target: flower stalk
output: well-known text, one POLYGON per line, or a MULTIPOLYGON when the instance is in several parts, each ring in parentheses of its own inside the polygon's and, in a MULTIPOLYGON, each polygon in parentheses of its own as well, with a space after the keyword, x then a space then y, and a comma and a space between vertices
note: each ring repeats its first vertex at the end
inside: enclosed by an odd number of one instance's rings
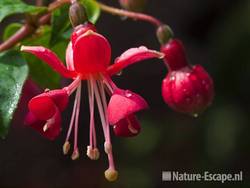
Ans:
POLYGON ((161 21, 152 16, 146 14, 134 12, 117 8, 112 7, 99 2, 97 2, 101 9, 103 11, 114 15, 123 16, 134 19, 135 20, 139 20, 148 22, 157 27, 161 26, 162 25, 161 21))

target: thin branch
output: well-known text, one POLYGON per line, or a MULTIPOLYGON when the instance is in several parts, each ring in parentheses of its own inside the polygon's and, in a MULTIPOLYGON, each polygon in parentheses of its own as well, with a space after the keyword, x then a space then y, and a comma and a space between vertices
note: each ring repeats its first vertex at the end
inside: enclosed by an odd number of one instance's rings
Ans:
POLYGON ((151 16, 146 14, 133 12, 125 10, 112 7, 109 6, 101 3, 99 2, 97 2, 101 9, 103 11, 114 15, 123 16, 134 19, 135 20, 140 20, 148 22, 158 27, 163 24, 161 22, 161 21, 151 16))
POLYGON ((37 22, 38 22, 36 27, 33 26, 35 25, 28 22, 23 25, 17 32, 5 41, 4 42, 0 44, 0 52, 11 48, 17 44, 20 41, 29 35, 35 32, 36 30, 39 26, 47 24, 50 20, 51 12, 52 12, 67 3, 70 3, 70 0, 59 0, 52 3, 48 6, 48 13, 44 15, 41 15, 37 22))
POLYGON ((0 47, 0 52, 8 49, 12 47, 17 43, 28 35, 34 32, 35 30, 35 28, 28 24, 23 25, 14 35, 13 35, 8 39, 1 44, 0 47))

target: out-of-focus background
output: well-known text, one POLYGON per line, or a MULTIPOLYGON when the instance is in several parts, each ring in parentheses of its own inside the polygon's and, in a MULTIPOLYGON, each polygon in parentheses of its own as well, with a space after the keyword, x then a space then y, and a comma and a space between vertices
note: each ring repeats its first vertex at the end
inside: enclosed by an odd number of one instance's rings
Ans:
MULTIPOLYGON (((167 73, 163 63, 158 60, 146 61, 129 68, 120 76, 115 77, 115 82, 122 88, 127 88, 142 95, 149 103, 150 109, 139 114, 143 130, 140 135, 135 138, 128 139, 113 137, 115 161, 119 172, 119 180, 114 183, 108 183, 102 175, 107 166, 107 159, 102 150, 100 160, 92 162, 84 155, 88 141, 88 119, 89 119, 87 98, 83 96, 80 121, 80 137, 79 141, 81 156, 78 161, 71 161, 69 156, 62 155, 62 146, 71 114, 72 104, 64 114, 64 128, 61 136, 57 141, 51 142, 43 138, 31 129, 24 127, 21 115, 25 104, 20 105, 8 137, 0 142, 1 153, 0 158, 0 187, 37 188, 83 188, 104 188, 108 187, 133 188, 158 188, 169 187, 173 188, 192 187, 234 187, 243 188, 250 186, 250 135, 250 122, 249 118, 250 108, 250 86, 250 0, 234 0, 191 0, 187 1, 179 0, 148 0, 148 5, 145 11, 170 25, 175 32, 175 36, 184 42, 190 63, 203 65, 214 79, 216 94, 213 105, 197 118, 192 117, 174 112, 164 103, 161 94, 161 82, 167 73), (191 182, 181 183, 162 182, 162 171, 173 171, 199 173, 206 171, 213 173, 236 173, 243 171, 243 182, 220 183, 212 182, 191 182)), ((99 32, 106 36, 112 45, 114 58, 130 47, 145 45, 154 49, 159 49, 159 45, 154 35, 155 29, 147 23, 125 20, 103 13, 97 24, 99 32)), ((101 128, 99 128, 98 140, 101 149, 102 137, 101 128)), ((117 1, 102 1, 113 6, 118 6, 117 1)), ((3 23, 1 28, 13 18, 9 18, 3 23)), ((100 127, 100 121, 96 125, 100 127)))

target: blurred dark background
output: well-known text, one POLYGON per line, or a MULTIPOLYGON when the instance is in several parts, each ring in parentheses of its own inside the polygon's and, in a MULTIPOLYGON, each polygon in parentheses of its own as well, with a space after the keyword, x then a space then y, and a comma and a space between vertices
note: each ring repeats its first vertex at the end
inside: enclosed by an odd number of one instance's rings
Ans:
MULTIPOLYGON (((72 104, 64 114, 64 128, 61 137, 55 142, 47 141, 32 130, 24 127, 20 115, 15 118, 8 137, 0 142, 1 153, 0 158, 0 187, 37 188, 68 188, 73 187, 104 188, 108 187, 131 188, 158 188, 168 187, 179 188, 186 187, 190 188, 203 187, 250 187, 250 165, 249 161, 250 153, 250 125, 249 114, 250 102, 249 98, 250 90, 249 84, 250 76, 250 0, 234 0, 191 0, 187 1, 179 0, 148 0, 148 5, 145 11, 170 25, 175 32, 175 36, 184 42, 191 63, 203 65, 214 79, 216 94, 213 105, 197 118, 192 117, 174 112, 164 103, 161 94, 161 82, 166 74, 166 70, 162 62, 155 60, 146 61, 128 68, 121 76, 115 77, 116 83, 122 88, 127 88, 140 94, 149 102, 150 106, 149 110, 139 115, 143 130, 138 137, 130 139, 113 138, 115 159, 120 179, 114 183, 108 183, 102 175, 107 166, 106 157, 102 150, 100 160, 92 162, 84 155, 88 141, 88 117, 87 98, 83 97, 80 122, 80 137, 79 141, 81 157, 78 161, 71 161, 70 157, 62 155, 62 146, 71 114, 72 104), (243 182, 220 183, 212 182, 181 182, 177 183, 161 181, 162 171, 173 171, 199 173, 206 171, 213 173, 236 173, 243 171, 243 182)), ((128 20, 121 21, 119 17, 108 15, 103 13, 97 24, 98 30, 110 40, 113 50, 113 59, 130 47, 145 45, 154 49, 159 49, 159 45, 154 35, 155 29, 147 23, 128 20)), ((117 1, 102 1, 111 5, 118 6, 117 1)), ((101 149, 102 136, 99 132, 98 141, 101 149)), ((101 127, 98 121, 97 126, 101 127)), ((7 19, 3 25, 9 21, 7 19)))

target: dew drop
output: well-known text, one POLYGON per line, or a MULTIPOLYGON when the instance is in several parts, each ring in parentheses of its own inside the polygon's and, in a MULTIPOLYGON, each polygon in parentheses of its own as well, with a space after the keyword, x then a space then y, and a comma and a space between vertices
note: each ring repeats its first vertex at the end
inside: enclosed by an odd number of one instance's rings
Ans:
POLYGON ((132 95, 132 93, 128 90, 125 91, 125 96, 127 97, 131 97, 132 95))
POLYGON ((172 81, 176 80, 175 79, 175 76, 171 76, 170 79, 172 81))
POLYGON ((117 73, 116 74, 117 76, 121 76, 123 72, 122 70, 117 73))

